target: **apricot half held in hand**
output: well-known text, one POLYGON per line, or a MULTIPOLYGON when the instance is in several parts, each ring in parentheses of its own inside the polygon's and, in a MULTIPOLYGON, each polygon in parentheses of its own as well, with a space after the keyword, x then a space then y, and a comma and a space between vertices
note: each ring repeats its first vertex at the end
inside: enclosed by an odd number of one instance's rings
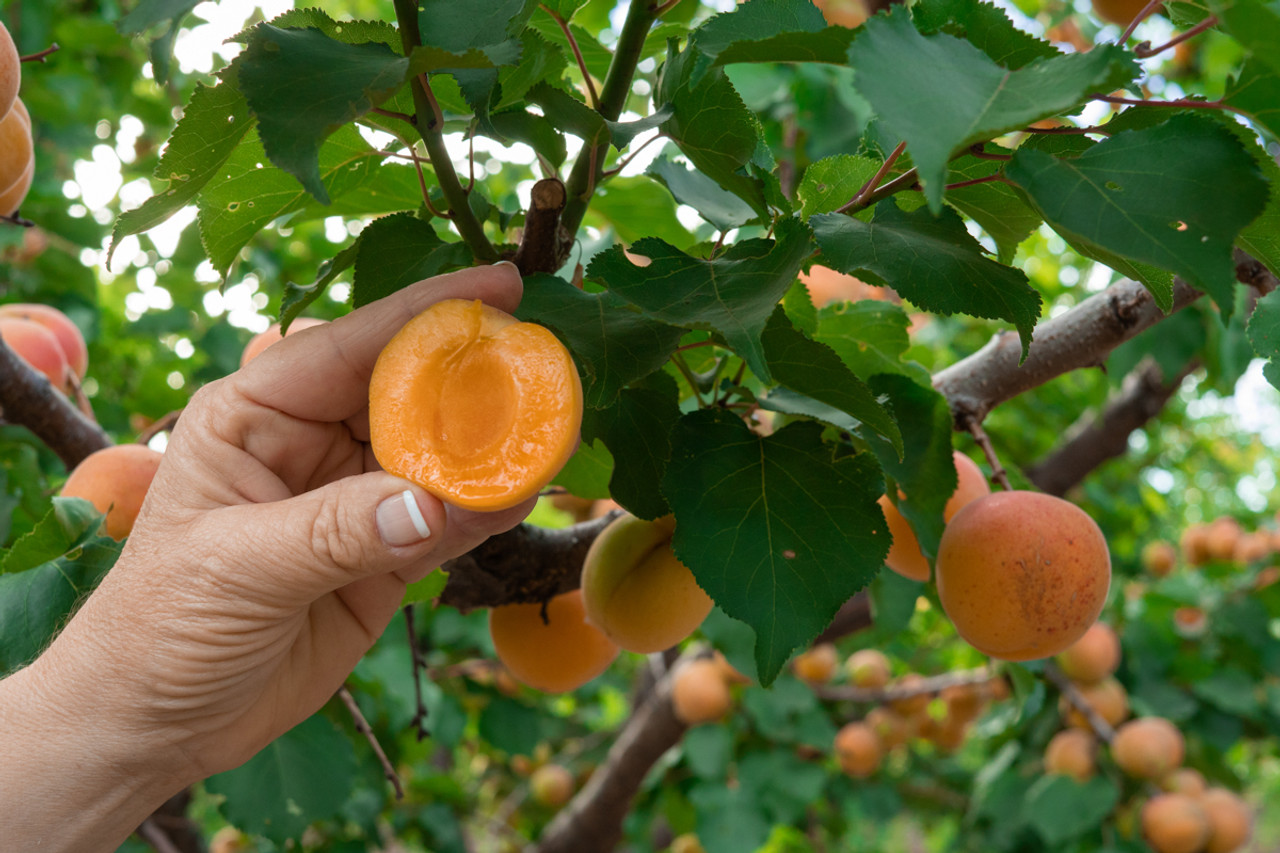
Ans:
POLYGON ((371 377, 369 414, 372 450, 384 470, 417 483, 447 503, 478 510, 502 510, 536 495, 560 470, 576 449, 584 402, 578 372, 566 348, 546 327, 523 322, 478 300, 442 300, 413 319, 385 346, 371 377))
POLYGON ((937 585, 941 605, 963 638, 981 651, 996 658, 1019 661, 1048 657, 1057 654, 1079 639, 1098 618, 1110 586, 1111 568, 1107 542, 1094 520, 1073 504, 1051 495, 1024 491, 1005 491, 978 498, 955 515, 944 530, 936 563, 937 585))
POLYGON ((679 643, 695 631, 711 610, 712 600, 697 584, 690 570, 676 558, 671 546, 675 523, 673 515, 649 522, 625 513, 610 523, 594 540, 584 560, 581 583, 587 620, 622 648, 639 653, 662 651, 679 643))

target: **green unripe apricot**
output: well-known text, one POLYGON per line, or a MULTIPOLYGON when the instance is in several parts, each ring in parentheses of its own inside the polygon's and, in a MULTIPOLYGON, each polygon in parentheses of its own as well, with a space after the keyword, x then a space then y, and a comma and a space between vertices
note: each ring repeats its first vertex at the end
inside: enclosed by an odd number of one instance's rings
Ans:
POLYGON ((671 515, 653 522, 624 514, 611 523, 596 538, 586 556, 581 581, 586 619, 622 648, 639 653, 658 652, 674 646, 695 631, 712 608, 712 600, 697 584, 690 570, 677 559, 670 545, 676 522, 671 515))

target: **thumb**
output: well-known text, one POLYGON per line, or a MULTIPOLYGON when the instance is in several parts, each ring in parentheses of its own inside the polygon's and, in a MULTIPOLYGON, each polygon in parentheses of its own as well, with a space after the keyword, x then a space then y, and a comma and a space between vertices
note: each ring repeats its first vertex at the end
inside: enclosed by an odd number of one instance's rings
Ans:
POLYGON ((237 539, 253 543, 252 562, 264 576, 258 589, 291 604, 306 604, 329 592, 366 577, 405 569, 429 557, 446 533, 447 514, 443 503, 416 485, 384 472, 372 472, 343 478, 284 501, 229 507, 237 539))

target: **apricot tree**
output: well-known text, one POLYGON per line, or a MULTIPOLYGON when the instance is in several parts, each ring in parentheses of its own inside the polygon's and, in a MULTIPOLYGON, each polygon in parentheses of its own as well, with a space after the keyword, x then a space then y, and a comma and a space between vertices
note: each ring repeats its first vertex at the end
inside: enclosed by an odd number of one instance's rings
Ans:
MULTIPOLYGON (((136 0, 123 4, 4 4, 3 16, 24 64, 0 54, 0 97, 22 68, 21 98, 4 111, 0 196, 1 301, 57 306, 89 343, 81 363, 33 316, 1 307, 0 675, 28 662, 120 553, 89 503, 52 497, 82 460, 112 443, 160 446, 195 386, 235 370, 264 344, 446 270, 509 259, 525 275, 525 299, 460 372, 410 346, 390 353, 371 394, 371 417, 397 449, 435 463, 458 449, 417 447, 417 424, 439 418, 499 470, 532 461, 499 441, 478 405, 436 402, 504 397, 506 370, 543 344, 570 381, 543 382, 515 438, 558 422, 526 491, 580 499, 581 520, 541 503, 531 519, 413 586, 400 619, 327 708, 244 767, 208 780, 140 828, 138 845, 192 851, 210 834, 245 848, 363 849, 392 842, 409 850, 663 850, 903 849, 927 841, 971 850, 1236 849, 1252 816, 1222 795, 1184 789, 1158 760, 1130 779, 1127 717, 1166 718, 1186 741, 1186 761, 1220 788, 1265 798, 1279 716, 1275 510, 1274 436, 1228 416, 1239 380, 1280 382, 1280 194, 1276 161, 1280 14, 1265 0, 1074 7, 1060 0, 879 2, 636 0, 351 0, 222 21, 212 5, 136 0), (594 543, 627 563, 595 604, 582 572, 594 543), (627 516, 665 529, 623 550, 606 530, 627 516), (5 329, 18 326, 65 359, 43 369, 5 329), (504 329, 548 329, 540 344, 501 344, 504 329), (191 44, 214 33, 230 40, 197 63, 191 44), (642 635, 642 654, 618 651, 613 635, 642 635), (1043 661, 1082 636, 1100 646, 1043 661), (661 581, 631 592, 650 560, 661 581), (996 523, 975 523, 986 507, 1007 507, 996 523), (1084 632, 1100 612, 1114 633, 1084 632)), ((480 306, 456 306, 459 346, 478 339, 480 306)))

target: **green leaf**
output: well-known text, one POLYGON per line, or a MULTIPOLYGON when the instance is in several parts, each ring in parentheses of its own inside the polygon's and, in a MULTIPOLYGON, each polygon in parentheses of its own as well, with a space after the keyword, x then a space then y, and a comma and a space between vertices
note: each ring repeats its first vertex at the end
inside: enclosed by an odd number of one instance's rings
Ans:
POLYGON ((409 285, 450 270, 469 265, 473 260, 470 250, 463 243, 446 243, 437 234, 429 222, 417 218, 414 214, 405 212, 381 218, 370 224, 361 234, 355 261, 353 281, 352 304, 357 308, 387 296, 409 285))
POLYGON ((357 767, 352 741, 318 713, 281 736, 239 768, 210 777, 204 784, 209 793, 227 797, 221 808, 223 817, 244 831, 264 836, 282 847, 289 839, 300 840, 302 832, 314 821, 337 817, 356 783, 357 767))
POLYGON ((635 310, 627 301, 612 293, 587 293, 560 278, 547 275, 526 277, 524 297, 515 315, 523 320, 540 323, 551 328, 572 351, 583 382, 585 405, 601 409, 612 404, 621 388, 661 368, 678 345, 684 330, 655 320, 635 310))
POLYGON ((667 59, 659 78, 654 99, 656 103, 672 105, 674 113, 661 127, 662 132, 674 141, 696 169, 745 201, 762 217, 769 215, 760 181, 745 173, 745 168, 756 154, 759 140, 757 119, 747 108, 721 69, 711 69, 694 82, 695 69, 703 57, 692 48, 678 53, 674 40, 669 46, 667 59))
POLYGON ((499 136, 525 142, 537 153, 557 168, 563 164, 567 156, 566 143, 555 124, 544 116, 531 113, 522 108, 489 115, 491 127, 499 136))
POLYGON ((674 431, 672 457, 662 484, 677 521, 673 544, 677 556, 692 570, 699 583, 728 615, 750 624, 756 634, 756 662, 762 685, 772 683, 793 650, 812 640, 828 624, 840 606, 874 577, 888 551, 889 534, 876 500, 882 489, 879 470, 869 455, 839 456, 821 441, 822 427, 812 423, 794 423, 768 437, 757 436, 738 418, 724 411, 704 410, 685 415, 674 431))
MULTIPOLYGON (((1041 216, 1030 207, 1018 191, 1003 181, 990 181, 949 190, 946 199, 950 205, 979 224, 996 243, 1000 262, 1008 264, 1012 261, 1018 247, 1042 222, 1041 216)), ((1000 163, 966 155, 949 163, 948 184, 991 176, 999 171, 1000 163)))
POLYGON ((492 746, 509 754, 519 754, 532 755, 543 737, 538 712, 534 709, 506 697, 498 696, 492 699, 479 715, 479 735, 492 746))
POLYGON ((1059 51, 1048 42, 1039 39, 1016 27, 1003 10, 987 2, 975 2, 971 0, 932 0, 916 5, 912 10, 916 25, 922 33, 942 32, 965 39, 976 46, 995 62, 1007 68, 1018 69, 1036 60, 1060 56, 1059 51))
POLYGON ((449 577, 447 573, 438 568, 420 580, 409 584, 402 599, 401 607, 413 604, 432 604, 443 592, 449 577))
POLYGON ((1268 360, 1267 368, 1264 372, 1269 381, 1279 389, 1280 385, 1277 381, 1280 377, 1280 290, 1276 290, 1259 299, 1247 327, 1249 340, 1258 356, 1268 360))
POLYGON ((1280 137, 1280 68, 1267 64, 1256 58, 1250 58, 1228 87, 1223 102, 1236 108, 1253 118, 1255 122, 1269 131, 1273 136, 1280 137))
POLYGON ((908 331, 910 320, 899 305, 875 300, 862 300, 857 302, 836 303, 821 310, 818 315, 819 323, 815 339, 831 347, 854 373, 865 381, 877 373, 903 373, 928 383, 928 372, 916 362, 904 363, 901 359, 910 346, 908 331))
POLYGON ((825 158, 810 165, 806 170, 797 191, 802 207, 801 214, 806 220, 816 214, 833 212, 851 201, 878 170, 881 162, 868 157, 842 154, 825 158))
POLYGON ((456 52, 495 45, 519 34, 537 6, 536 0, 471 0, 462 4, 451 0, 419 0, 419 24, 423 43, 456 52))
POLYGON ((53 507, 31 532, 19 539, 5 556, 0 581, 0 678, 27 664, 41 653, 65 623, 81 600, 93 590, 116 561, 124 545, 98 533, 102 517, 86 500, 55 497, 53 507))
POLYGON ((871 223, 837 214, 823 214, 810 219, 825 263, 841 272, 870 274, 898 291, 902 296, 923 309, 948 315, 956 312, 1012 322, 1019 331, 1025 357, 1040 310, 1041 299, 1021 271, 986 258, 980 245, 968 232, 959 216, 948 209, 935 219, 924 209, 903 213, 890 198, 878 204, 871 223))
POLYGON ((877 630, 892 635, 906 631, 914 614, 923 586, 920 582, 912 580, 893 571, 882 569, 870 585, 869 589, 872 617, 877 630))
POLYGON ((532 103, 540 107, 548 119, 552 121, 558 129, 568 132, 593 145, 611 137, 609 128, 602 116, 582 101, 567 92, 544 83, 540 83, 529 91, 527 98, 532 103))
POLYGON ((188 204, 218 171, 252 124, 248 105, 241 93, 231 85, 223 83, 213 88, 198 84, 168 142, 154 173, 158 192, 139 207, 121 214, 113 226, 111 253, 123 237, 151 229, 188 204))
POLYGON ((655 160, 645 172, 662 183, 676 201, 694 208, 702 217, 722 232, 738 227, 756 219, 758 213, 738 196, 724 189, 713 180, 696 169, 690 170, 679 164, 662 157, 655 160))
POLYGON ((766 357, 775 379, 793 390, 831 406, 853 417, 866 427, 888 440, 894 450, 895 459, 902 454, 902 435, 893 417, 880 403, 867 385, 853 373, 830 347, 810 339, 790 324, 780 305, 775 310, 762 336, 766 357))
POLYGON ((1272 0, 1209 0, 1208 7, 1219 19, 1222 29, 1231 35, 1258 59, 1268 64, 1280 72, 1280 54, 1276 50, 1276 45, 1280 43, 1280 7, 1272 0))
POLYGON ((322 262, 317 272, 317 279, 311 285, 300 285, 287 281, 281 300, 279 315, 279 321, 283 329, 287 330, 288 326, 311 304, 344 272, 354 265, 359 248, 359 238, 334 256, 322 262))
POLYGON ((776 241, 760 239, 739 241, 711 261, 693 257, 660 240, 648 237, 633 244, 632 252, 652 259, 650 265, 642 268, 633 264, 617 246, 596 256, 587 270, 587 276, 605 282, 609 290, 636 304, 657 319, 682 327, 702 326, 716 329, 761 380, 771 380, 760 337, 775 307, 795 279, 802 263, 812 249, 807 229, 798 220, 788 219, 779 221, 776 241))
MULTIPOLYGON (((670 244, 686 249, 693 241, 693 237, 676 216, 676 204, 670 192, 646 176, 620 176, 612 178, 598 188, 592 199, 588 217, 603 219, 622 242, 630 244, 646 236, 659 238, 670 244)), ((729 196, 736 203, 746 209, 749 218, 753 215, 739 199, 729 196)))
POLYGON ((634 515, 649 521, 670 513, 670 508, 660 486, 671 456, 671 434, 681 416, 678 400, 678 385, 664 373, 656 373, 638 387, 623 389, 613 407, 601 410, 588 410, 583 417, 583 441, 601 440, 611 452, 615 464, 609 483, 609 492, 612 498, 634 515))
POLYGON ((133 10, 119 19, 116 26, 120 33, 131 35, 142 33, 156 24, 181 21, 201 0, 140 0, 133 10))
POLYGON ((614 463, 612 455, 602 441, 597 439, 590 442, 583 440, 574 454, 552 481, 552 484, 565 488, 571 495, 590 500, 602 500, 610 497, 609 482, 614 470, 614 463))
POLYGON ((1046 775, 1035 781, 1026 792, 1023 811, 1029 824, 1047 842, 1055 848, 1071 839, 1096 829, 1115 807, 1120 793, 1115 783, 1104 776, 1097 776, 1082 784, 1065 775, 1046 775))
POLYGON ((749 0, 730 11, 713 16, 700 26, 691 36, 692 45, 714 66, 740 62, 812 62, 843 63, 853 31, 843 27, 829 27, 816 5, 796 0, 749 0))
POLYGON ((1074 109, 1096 91, 1110 91, 1134 80, 1140 70, 1130 53, 1115 45, 1100 45, 1087 53, 1041 58, 1013 71, 998 65, 972 43, 940 32, 926 37, 915 29, 906 8, 896 8, 888 15, 875 15, 862 28, 849 49, 849 62, 857 71, 855 86, 874 108, 879 119, 892 136, 906 140, 932 212, 941 211, 947 160, 969 145, 1074 109))
POLYGON ((338 128, 356 119, 400 88, 409 70, 409 61, 381 43, 345 44, 312 29, 289 30, 262 23, 256 28, 240 65, 239 84, 259 122, 259 133, 271 162, 295 176, 318 201, 328 204, 329 196, 323 181, 319 156, 321 143, 338 128))
POLYGON ((1115 134, 1074 159, 1056 158, 1036 150, 1019 150, 1006 166, 1006 175, 1023 188, 1050 225, 1062 234, 1076 236, 1120 256, 1171 271, 1212 296, 1226 318, 1230 316, 1235 280, 1232 246, 1238 233, 1265 209, 1269 190, 1252 158, 1230 132, 1215 121, 1181 113, 1159 127, 1115 134))
MULTIPOLYGON (((234 151, 198 198, 201 236, 210 261, 224 277, 241 250, 262 228, 277 218, 306 209, 313 199, 289 173, 270 165, 257 135, 249 135, 234 151)), ((342 199, 346 194, 376 180, 381 168, 376 152, 363 139, 353 126, 346 126, 331 136, 320 150, 321 175, 334 202, 330 214, 339 215, 345 212, 342 199)))
MULTIPOLYGON (((290 9, 267 22, 272 26, 281 29, 315 29, 328 38, 348 44, 380 43, 394 49, 400 47, 401 39, 398 30, 389 22, 377 20, 350 20, 336 21, 322 10, 314 8, 290 9)), ((250 26, 229 40, 247 45, 254 37, 256 26, 250 26)))
POLYGON ((529 90, 540 81, 557 81, 568 64, 565 54, 559 48, 532 29, 528 29, 520 34, 521 44, 520 58, 518 64, 500 69, 498 81, 501 91, 501 97, 498 108, 518 105, 529 90))
POLYGON ((1239 667, 1227 666, 1192 684, 1192 691, 1202 700, 1235 717, 1257 719, 1260 712, 1259 693, 1257 681, 1250 673, 1239 667))

